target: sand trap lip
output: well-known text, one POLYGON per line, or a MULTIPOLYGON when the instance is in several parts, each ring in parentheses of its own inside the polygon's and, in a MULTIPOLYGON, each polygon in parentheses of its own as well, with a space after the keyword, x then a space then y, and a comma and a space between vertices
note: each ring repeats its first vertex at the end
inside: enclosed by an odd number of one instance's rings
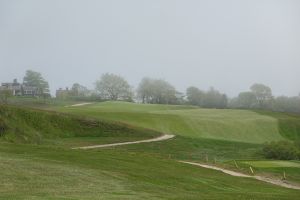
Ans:
POLYGON ((237 172, 210 165, 197 163, 193 162, 183 161, 177 161, 183 163, 197 166, 209 169, 211 169, 223 172, 224 173, 233 176, 247 178, 251 178, 265 182, 273 184, 279 186, 287 188, 292 189, 300 190, 300 186, 293 185, 282 181, 283 180, 278 180, 265 177, 261 176, 252 176, 237 172))
POLYGON ((155 138, 143 140, 127 142, 114 143, 110 144, 93 145, 89 146, 79 147, 75 147, 71 149, 90 149, 101 148, 117 146, 127 145, 132 144, 147 143, 161 141, 167 140, 175 137, 175 135, 167 134, 160 136, 155 138))
POLYGON ((74 105, 64 106, 67 107, 75 107, 87 105, 92 104, 94 104, 90 102, 86 102, 87 103, 72 104, 74 105))

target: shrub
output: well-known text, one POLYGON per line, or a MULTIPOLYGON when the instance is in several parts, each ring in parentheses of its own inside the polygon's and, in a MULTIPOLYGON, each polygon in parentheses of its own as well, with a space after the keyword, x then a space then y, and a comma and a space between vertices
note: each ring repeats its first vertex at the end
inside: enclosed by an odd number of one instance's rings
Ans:
POLYGON ((0 137, 3 136, 7 128, 7 127, 3 119, 0 117, 0 137))
POLYGON ((295 160, 300 158, 300 152, 298 147, 297 149, 296 143, 291 142, 287 141, 281 141, 277 142, 273 142, 265 144, 265 145, 263 148, 263 153, 266 158, 284 160, 295 160))

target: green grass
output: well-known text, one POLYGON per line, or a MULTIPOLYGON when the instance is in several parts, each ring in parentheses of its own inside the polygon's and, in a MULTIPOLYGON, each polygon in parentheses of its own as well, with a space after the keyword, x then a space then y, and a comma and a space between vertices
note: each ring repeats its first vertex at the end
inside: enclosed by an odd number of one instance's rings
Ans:
POLYGON ((181 160, 206 161, 206 157, 208 156, 209 161, 213 162, 215 159, 219 162, 222 162, 235 159, 262 159, 263 157, 259 152, 261 145, 257 144, 245 143, 211 139, 199 138, 191 138, 180 136, 174 138, 169 140, 159 142, 131 145, 121 146, 117 148, 122 149, 125 151, 135 152, 150 153, 156 156, 159 156, 163 158, 167 158, 171 157, 172 159, 181 160))
POLYGON ((300 164, 299 162, 287 161, 281 161, 277 160, 271 161, 267 161, 263 160, 265 161, 244 161, 243 163, 250 165, 254 167, 261 168, 274 168, 289 167, 300 168, 300 164))
MULTIPOLYGON (((298 161, 290 161, 270 160, 236 160, 236 164, 237 163, 239 168, 238 170, 251 175, 249 167, 251 166, 253 169, 256 175, 260 175, 268 177, 272 177, 277 179, 281 179, 283 178, 283 174, 285 171, 287 180, 288 181, 299 185, 300 181, 300 162, 298 161)), ((227 161, 225 167, 237 170, 234 162, 232 161, 227 161)))
POLYGON ((222 200, 231 199, 297 199, 300 195, 299 191, 281 188, 255 180, 232 177, 216 171, 196 167, 179 163, 173 160, 156 157, 150 154, 134 152, 128 152, 121 149, 105 149, 89 151, 71 150, 60 148, 26 145, 15 145, 2 143, 0 147, 0 180, 0 199, 218 199, 222 200))
POLYGON ((34 110, 26 108, 22 108, 11 106, 0 106, 0 125, 1 135, 0 140, 18 143, 52 144, 60 144, 62 145, 66 144, 75 146, 85 144, 106 143, 110 143, 118 141, 130 141, 133 139, 144 139, 158 136, 160 133, 154 131, 131 126, 114 122, 109 122, 101 120, 97 120, 80 117, 76 117, 65 114, 53 112, 47 112, 38 110, 34 110))
MULTIPOLYGON (((223 110, 213 109, 199 109, 195 107, 187 106, 146 105, 142 104, 137 104, 118 102, 105 102, 79 107, 71 107, 67 108, 63 107, 55 108, 59 111, 88 116, 99 119, 103 119, 127 123, 136 126, 153 129, 165 133, 171 133, 192 138, 205 138, 252 143, 263 143, 269 141, 275 141, 289 139, 290 129, 286 128, 284 129, 279 126, 278 118, 264 114, 245 110, 231 110, 227 109, 223 110)), ((300 117, 293 119, 300 124, 300 117)), ((288 127, 294 126, 294 121, 288 127)), ((296 129, 297 135, 300 130, 296 129)), ((286 116, 284 113, 280 116, 286 116)))
POLYGON ((15 96, 17 97, 12 97, 8 98, 8 102, 7 103, 11 105, 26 107, 37 108, 57 107, 65 106, 68 105, 73 104, 80 103, 80 102, 72 100, 64 100, 49 98, 45 99, 41 97, 29 97, 31 96, 25 97, 19 97, 15 96))
MULTIPOLYGON (((263 160, 260 150, 263 142, 271 140, 292 139, 289 134, 297 126, 284 114, 263 113, 241 110, 228 110, 200 109, 190 106, 148 105, 119 102, 106 102, 78 107, 64 107, 66 103, 42 106, 40 108, 55 110, 60 112, 45 111, 9 106, 0 106, 0 132, 1 136, 0 145, 0 199, 223 199, 298 199, 300 191, 282 188, 252 179, 232 177, 219 172, 179 163, 175 160, 183 160, 204 161, 208 155, 209 163, 217 159, 218 164, 232 166, 232 160, 237 160, 242 170, 248 170, 250 164, 257 164, 257 159, 263 160), (161 132, 178 134, 175 138, 165 141, 90 150, 71 150, 69 147, 137 140, 158 136, 161 132), (280 118, 288 118, 288 129, 279 127, 280 118)), ((252 166, 257 173, 280 177, 285 169, 289 180, 300 183, 299 167, 275 166, 269 163, 267 167, 252 166)), ((298 123, 297 115, 292 118, 298 123)))
POLYGON ((278 129, 281 135, 286 138, 292 140, 300 140, 300 116, 299 114, 283 113, 275 112, 261 111, 257 111, 257 113, 264 115, 269 116, 276 119, 278 123, 278 129))
MULTIPOLYGON (((136 152, 147 152, 167 158, 183 160, 205 161, 207 155, 212 164, 215 158, 219 164, 223 165, 232 160, 259 159, 263 159, 263 155, 261 155, 262 143, 270 141, 293 139, 297 139, 300 132, 299 126, 300 120, 300 116, 281 113, 256 111, 238 110, 199 109, 195 107, 157 105, 146 105, 116 102, 106 102, 81 107, 71 108, 60 108, 61 111, 90 116, 99 119, 106 119, 114 121, 119 121, 141 127, 151 128, 155 130, 167 133, 174 133, 178 136, 171 140, 160 143, 156 143, 118 147, 127 151, 136 152)), ((276 169, 272 168, 261 168, 257 170, 261 173, 267 173, 278 177, 282 175, 282 171, 286 169, 292 176, 291 181, 300 182, 297 173, 300 174, 300 170, 287 168, 276 169)), ((244 169, 249 170, 249 165, 244 169)))

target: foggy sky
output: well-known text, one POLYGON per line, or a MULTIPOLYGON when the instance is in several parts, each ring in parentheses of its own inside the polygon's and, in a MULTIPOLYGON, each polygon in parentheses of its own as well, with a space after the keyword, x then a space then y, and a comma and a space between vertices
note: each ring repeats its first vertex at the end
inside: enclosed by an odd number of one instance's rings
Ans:
POLYGON ((241 91, 246 91, 254 82, 263 83, 272 87, 274 95, 297 95, 300 91, 300 0, 186 0, 74 0, 0 0, 0 82, 7 82, 16 77, 21 81, 27 69, 38 71, 49 81, 52 94, 60 87, 65 87, 77 82, 93 89, 94 83, 103 73, 108 72, 120 75, 127 79, 131 85, 136 87, 141 79, 146 76, 165 79, 175 86, 178 90, 184 92, 187 87, 193 85, 205 90, 212 86, 230 96, 236 95, 241 91))

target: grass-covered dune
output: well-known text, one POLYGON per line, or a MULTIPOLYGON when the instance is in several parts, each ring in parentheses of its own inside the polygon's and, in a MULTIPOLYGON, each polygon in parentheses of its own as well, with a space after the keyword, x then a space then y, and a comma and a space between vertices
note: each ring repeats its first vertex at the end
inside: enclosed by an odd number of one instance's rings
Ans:
POLYGON ((49 112, 25 108, 10 106, 0 106, 0 140, 18 143, 52 144, 57 143, 84 145, 82 144, 103 143, 118 141, 122 141, 138 139, 149 138, 159 135, 157 132, 141 128, 131 127, 133 126, 113 122, 109 122, 101 120, 96 120, 54 112, 49 112))
POLYGON ((257 112, 246 110, 214 109, 200 109, 196 107, 188 106, 156 105, 150 105, 119 102, 105 102, 101 103, 97 103, 80 107, 63 107, 55 108, 60 111, 93 117, 99 119, 103 119, 127 123, 135 126, 154 129, 160 132, 170 133, 191 138, 205 138, 232 141, 251 143, 261 143, 289 139, 296 139, 300 137, 300 117, 281 113, 261 112, 257 112))

